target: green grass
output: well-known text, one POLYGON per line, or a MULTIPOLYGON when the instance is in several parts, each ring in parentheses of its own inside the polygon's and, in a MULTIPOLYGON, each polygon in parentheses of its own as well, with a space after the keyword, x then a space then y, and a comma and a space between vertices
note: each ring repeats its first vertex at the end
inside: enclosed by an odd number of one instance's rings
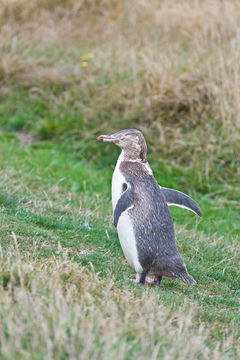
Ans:
MULTIPOLYGON (((177 134, 167 135, 163 143, 158 140, 155 129, 147 129, 143 123, 137 119, 142 116, 138 111, 128 114, 128 119, 122 114, 111 117, 112 109, 99 110, 91 108, 95 105, 90 103, 83 90, 78 88, 72 91, 69 87, 63 89, 54 87, 39 94, 32 94, 28 89, 13 92, 11 96, 2 98, 0 106, 0 123, 3 130, 9 132, 20 131, 29 132, 39 140, 51 140, 60 144, 68 145, 79 159, 87 159, 95 162, 97 168, 105 166, 112 167, 118 155, 118 150, 109 145, 100 147, 94 140, 101 133, 113 132, 123 128, 139 128, 145 130, 154 172, 160 177, 161 183, 176 186, 176 181, 179 186, 206 194, 213 198, 217 195, 222 195, 229 200, 239 201, 240 197, 240 191, 238 186, 239 176, 238 172, 239 166, 238 143, 232 143, 225 139, 224 129, 210 121, 206 124, 185 125, 185 123, 177 124, 178 131, 182 131, 182 138, 178 139, 182 146, 176 147, 175 139, 177 134), (70 92, 70 99, 64 100, 65 92, 70 92), (210 137, 210 143, 206 141, 210 137)), ((96 82, 94 86, 99 86, 96 82)), ((172 112, 167 109, 167 113, 172 112)))
MULTIPOLYGON (((164 278, 160 287, 151 289, 131 284, 134 273, 125 261, 112 221, 110 193, 110 187, 112 168, 99 161, 95 162, 82 159, 69 146, 37 142, 28 147, 21 145, 15 135, 1 134, 0 153, 1 172, 0 205, 1 212, 0 235, 3 263, 9 264, 9 259, 5 256, 13 251, 15 236, 22 263, 27 263, 31 253, 31 261, 43 262, 52 258, 61 260, 64 255, 71 264, 79 269, 86 267, 106 283, 111 280, 115 290, 130 291, 136 300, 152 295, 158 299, 158 304, 174 315, 177 311, 184 312, 192 307, 195 309, 193 328, 197 328, 201 324, 210 331, 204 346, 211 346, 219 341, 223 343, 231 334, 232 340, 228 347, 233 353, 237 351, 237 342, 240 336, 239 303, 240 294, 239 285, 240 280, 239 269, 240 256, 239 241, 239 209, 220 196, 215 195, 213 199, 209 196, 196 192, 192 194, 202 207, 203 218, 199 219, 193 214, 184 210, 171 207, 172 214, 175 222, 178 246, 186 262, 189 271, 197 281, 197 285, 192 287, 180 282, 164 278)), ((167 186, 173 186, 187 192, 188 188, 180 185, 185 173, 184 167, 180 173, 171 174, 171 183, 167 181, 169 175, 165 173, 163 183, 167 186)), ((15 288, 17 279, 12 280, 7 265, 1 269, 2 292, 10 284, 15 288)), ((61 278, 66 287, 70 286, 72 275, 63 271, 61 278)), ((25 282, 33 286, 35 274, 29 274, 25 282)), ((139 335, 129 336, 128 342, 132 347, 139 335)), ((161 175, 156 173, 157 178, 161 183, 161 175)), ((135 352, 141 354, 141 345, 135 352)), ((41 296, 49 297, 40 290, 41 296)), ((31 355, 31 349, 26 345, 27 350, 31 355)), ((44 357, 46 349, 41 349, 44 357)), ((23 338, 27 340, 25 332, 23 338)), ((172 166, 166 163, 169 169, 172 166)))

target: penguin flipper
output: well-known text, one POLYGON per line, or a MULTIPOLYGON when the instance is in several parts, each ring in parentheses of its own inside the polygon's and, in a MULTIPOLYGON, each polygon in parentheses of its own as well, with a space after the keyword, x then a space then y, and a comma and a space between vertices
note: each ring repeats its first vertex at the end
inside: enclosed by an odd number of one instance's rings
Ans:
POLYGON ((118 201, 114 210, 114 214, 113 216, 114 222, 114 226, 117 227, 118 221, 121 214, 128 208, 133 204, 133 187, 130 185, 127 189, 121 196, 118 201))
POLYGON ((160 186, 160 188, 165 198, 168 205, 168 206, 172 206, 172 205, 181 207, 191 211, 198 215, 200 217, 202 216, 201 209, 199 205, 190 197, 182 192, 173 189, 165 188, 160 186))

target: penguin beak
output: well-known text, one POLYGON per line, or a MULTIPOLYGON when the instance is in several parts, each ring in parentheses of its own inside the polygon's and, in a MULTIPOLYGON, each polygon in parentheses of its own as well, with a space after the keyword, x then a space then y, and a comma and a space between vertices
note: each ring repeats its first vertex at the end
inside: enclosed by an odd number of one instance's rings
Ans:
POLYGON ((119 141, 120 140, 113 135, 100 135, 97 139, 97 140, 105 142, 109 142, 114 143, 119 141))

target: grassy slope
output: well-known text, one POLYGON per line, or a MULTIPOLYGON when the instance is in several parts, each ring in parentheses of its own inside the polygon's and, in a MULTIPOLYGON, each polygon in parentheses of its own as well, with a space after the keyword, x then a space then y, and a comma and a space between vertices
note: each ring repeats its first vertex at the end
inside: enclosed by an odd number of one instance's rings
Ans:
POLYGON ((239 168, 240 58, 239 25, 240 5, 235 1, 196 1, 182 0, 177 2, 161 1, 136 2, 105 0, 99 12, 99 2, 14 0, 2 2, 0 12, 0 83, 0 165, 1 182, 0 187, 0 240, 0 358, 69 359, 155 359, 161 357, 165 359, 224 359, 240 357, 239 290, 239 168), (129 280, 135 275, 124 259, 112 221, 110 198, 111 175, 119 152, 117 148, 95 142, 98 134, 135 126, 144 132, 149 148, 149 160, 159 184, 179 189, 191 195, 201 204, 203 220, 184 210, 170 208, 175 220, 178 245, 190 272, 199 283, 192 288, 178 281, 164 279, 160 288, 137 287, 129 280), (89 53, 88 66, 83 68, 81 57, 89 53))
MULTIPOLYGON (((57 304, 51 304, 51 292, 56 291, 51 282, 52 277, 56 277, 57 266, 61 268, 56 281, 64 301, 63 288, 74 288, 79 293, 69 300, 63 320, 63 344, 60 344, 55 328, 51 330, 52 356, 56 358, 76 355, 79 345, 84 354, 87 338, 103 336, 103 348, 92 348, 93 358, 106 357, 106 350, 122 359, 140 356, 150 356, 154 351, 151 341, 158 347, 157 353, 166 355, 180 351, 182 346, 170 347, 171 338, 158 339, 162 331, 172 333, 180 332, 181 342, 187 335, 193 337, 198 336, 196 352, 202 352, 199 358, 208 356, 209 346, 215 348, 218 341, 224 344, 218 356, 226 357, 231 348, 236 355, 240 327, 239 318, 239 233, 238 210, 226 203, 222 203, 221 197, 212 200, 199 194, 194 194, 203 209, 204 218, 200 221, 191 213, 181 210, 171 208, 175 221, 179 248, 187 264, 189 271, 199 283, 194 287, 165 278, 160 288, 148 289, 133 285, 130 280, 135 274, 125 262, 111 219, 110 190, 111 169, 105 167, 101 169, 99 164, 82 161, 69 149, 49 143, 36 143, 28 148, 20 144, 14 135, 2 134, 1 139, 1 187, 0 191, 1 211, 1 227, 2 267, 1 272, 3 308, 0 330, 3 344, 2 352, 8 358, 18 354, 24 357, 24 350, 33 358, 43 358, 47 353, 46 339, 42 333, 40 342, 35 343, 40 331, 33 322, 30 308, 25 309, 26 313, 19 321, 22 331, 17 344, 13 345, 13 340, 17 335, 15 328, 15 321, 6 310, 12 303, 3 296, 6 290, 9 297, 12 290, 16 291, 15 304, 12 309, 13 313, 23 306, 19 291, 34 301, 36 290, 39 297, 56 311, 57 304), (117 344, 114 349, 106 345, 108 334, 105 330, 97 327, 94 335, 91 327, 84 330, 84 324, 79 323, 76 338, 65 339, 67 328, 72 326, 72 320, 67 316, 67 311, 79 312, 74 308, 88 292, 100 303, 92 308, 87 306, 82 310, 87 318, 90 310, 97 316, 99 311, 103 311, 99 321, 105 321, 108 316, 113 316, 113 326, 117 326, 116 322, 120 321, 121 335, 114 329, 112 335, 117 344), (154 334, 147 336, 147 344, 141 345, 141 324, 148 321, 152 312, 164 314, 169 313, 167 318, 172 319, 165 330, 159 318, 154 325, 154 334), (139 303, 147 301, 149 306, 141 316, 135 314, 131 320, 123 320, 129 308, 122 311, 119 303, 130 296, 129 313, 139 307, 139 303), (114 315, 107 315, 101 308, 101 301, 110 302, 109 296, 116 304, 120 319, 116 319, 114 315), (175 325, 173 319, 178 316, 184 324, 184 330, 175 325), (34 328, 28 344, 28 325, 24 327, 24 321, 34 328), (199 324, 205 328, 206 336, 196 334, 199 324), (121 337, 126 340, 127 347, 121 355, 121 337), (82 281, 86 287, 86 294, 84 288, 78 289, 82 281), (187 316, 190 322, 187 326, 183 316, 187 316), (89 273, 83 272, 83 266, 87 266, 89 273), (162 329, 155 328, 159 320, 162 329), (13 331, 12 339, 5 335, 13 331), (139 316, 142 322, 137 327, 139 316), (32 270, 24 268, 30 264, 32 270), (124 321, 129 322, 126 330, 124 321), (98 280, 92 273, 98 273, 98 280), (32 355, 39 350, 39 356, 32 355), (128 336, 130 326, 132 335, 128 336), (94 285, 85 285, 92 281, 94 285), (149 303, 149 297, 155 304, 149 303), (95 289, 95 282, 100 285, 95 289), (189 314, 190 308, 194 312, 189 314), (16 254, 16 241, 18 250, 16 254), (111 285, 108 289, 108 281, 111 285)), ((46 326, 50 326, 50 321, 61 321, 58 319, 50 320, 52 310, 48 308, 43 310, 40 303, 40 312, 45 310, 46 326)), ((185 349, 187 356, 193 356, 190 347, 185 349)), ((179 175, 170 181, 178 183, 179 175)), ((184 178, 184 168, 180 176, 184 178)))

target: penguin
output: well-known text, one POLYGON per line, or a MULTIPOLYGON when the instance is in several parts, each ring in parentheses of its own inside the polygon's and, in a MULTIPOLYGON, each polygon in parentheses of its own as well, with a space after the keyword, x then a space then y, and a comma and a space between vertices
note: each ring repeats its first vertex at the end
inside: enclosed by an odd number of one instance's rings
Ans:
POLYGON ((201 210, 198 204, 188 196, 181 192, 171 189, 160 187, 155 179, 151 168, 147 160, 147 146, 143 135, 139 130, 133 129, 126 129, 111 135, 100 135, 97 139, 104 142, 110 142, 120 147, 122 151, 118 159, 112 178, 112 196, 113 218, 123 252, 129 265, 135 270, 136 276, 135 283, 155 285, 159 285, 163 276, 173 279, 177 278, 185 282, 192 284, 197 283, 194 279, 187 271, 186 266, 177 248, 176 244, 173 221, 169 210, 169 206, 174 205, 189 209, 201 217, 201 210), (153 274, 155 278, 149 278, 147 274, 153 274))

